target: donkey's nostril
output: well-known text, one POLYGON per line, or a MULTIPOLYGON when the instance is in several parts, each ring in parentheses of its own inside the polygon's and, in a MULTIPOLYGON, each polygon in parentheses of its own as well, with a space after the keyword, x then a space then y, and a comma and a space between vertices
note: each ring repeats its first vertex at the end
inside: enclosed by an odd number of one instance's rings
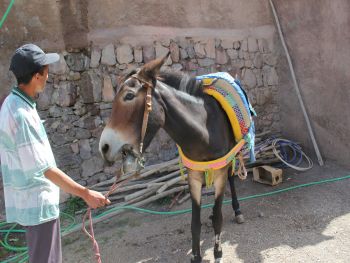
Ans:
POLYGON ((105 154, 107 153, 109 149, 109 145, 108 144, 104 144, 102 148, 102 153, 105 154))

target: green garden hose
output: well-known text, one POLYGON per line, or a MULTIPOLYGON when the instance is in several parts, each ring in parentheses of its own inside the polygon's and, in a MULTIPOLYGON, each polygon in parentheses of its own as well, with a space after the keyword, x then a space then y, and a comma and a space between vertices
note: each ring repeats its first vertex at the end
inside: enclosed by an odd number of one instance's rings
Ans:
POLYGON ((4 23, 13 5, 15 1, 16 0, 11 0, 11 1, 1 20, 0 21, 0 28, 1 30, 2 26, 4 23))
MULTIPOLYGON (((14 252, 22 252, 13 257, 1 262, 2 263, 25 262, 28 258, 26 247, 15 247, 8 244, 8 238, 11 233, 23 233, 25 230, 20 230, 14 229, 16 226, 16 224, 8 224, 4 222, 0 222, 0 233, 6 233, 4 241, 0 240, 0 243, 6 250, 14 252), (8 227, 9 225, 13 225, 8 229, 3 229, 4 227, 8 227)), ((347 179, 350 179, 350 175, 346 176, 340 177, 335 178, 312 182, 307 183, 289 187, 282 189, 270 192, 243 197, 238 199, 239 201, 243 201, 257 198, 270 196, 293 190, 306 187, 328 183, 335 182, 347 179)), ((123 206, 119 207, 116 207, 106 211, 99 214, 94 217, 96 219, 109 214, 118 210, 130 210, 145 213, 157 215, 177 215, 189 213, 193 210, 191 209, 186 209, 174 211, 164 212, 145 209, 132 206, 123 206)), ((62 232, 67 231, 72 228, 79 226, 79 224, 75 224, 74 217, 64 213, 60 214, 69 218, 72 222, 68 227, 62 228, 62 232)), ((207 204, 202 205, 202 209, 214 207, 214 204, 207 204)), ((223 201, 223 204, 231 204, 231 199, 227 199, 223 201)))

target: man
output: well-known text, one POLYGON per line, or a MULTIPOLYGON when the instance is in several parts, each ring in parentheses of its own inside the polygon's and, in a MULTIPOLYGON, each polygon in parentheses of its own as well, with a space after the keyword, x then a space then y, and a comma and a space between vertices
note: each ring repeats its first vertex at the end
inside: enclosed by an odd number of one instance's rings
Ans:
POLYGON ((15 74, 18 84, 3 103, 0 113, 0 152, 4 191, 7 223, 15 222, 25 226, 29 257, 29 263, 53 263, 62 262, 59 217, 59 187, 66 192, 82 198, 92 208, 100 207, 110 203, 101 193, 90 190, 76 183, 67 175, 56 167, 55 160, 44 127, 36 110, 36 105, 33 98, 44 89, 48 76, 48 65, 59 60, 59 55, 54 53, 46 54, 37 46, 32 44, 27 44, 17 49, 11 60, 10 70, 15 74))

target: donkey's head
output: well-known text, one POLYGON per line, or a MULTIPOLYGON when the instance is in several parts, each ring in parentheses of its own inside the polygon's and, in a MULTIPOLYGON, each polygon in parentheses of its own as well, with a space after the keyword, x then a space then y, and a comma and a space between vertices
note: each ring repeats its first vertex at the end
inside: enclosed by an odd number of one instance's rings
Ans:
POLYGON ((159 128, 163 126, 165 120, 165 116, 161 98, 156 88, 157 82, 157 76, 161 67, 168 57, 168 55, 163 58, 154 60, 146 64, 141 68, 130 73, 122 78, 120 87, 113 101, 112 112, 109 122, 104 129, 100 138, 99 149, 104 159, 111 163, 115 161, 121 153, 123 160, 123 171, 128 172, 136 170, 140 162, 141 154, 140 144, 144 143, 143 150, 149 145, 159 128), (146 101, 147 95, 147 89, 150 96, 152 108, 149 114, 149 118, 146 117, 147 109, 146 101), (144 142, 142 142, 142 138, 144 134, 144 142), (146 131, 142 132, 146 126, 146 131))

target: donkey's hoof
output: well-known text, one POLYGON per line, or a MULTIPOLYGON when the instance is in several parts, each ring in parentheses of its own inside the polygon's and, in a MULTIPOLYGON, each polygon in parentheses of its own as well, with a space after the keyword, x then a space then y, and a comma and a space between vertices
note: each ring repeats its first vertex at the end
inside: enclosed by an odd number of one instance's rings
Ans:
POLYGON ((224 262, 222 258, 217 258, 216 260, 215 258, 215 263, 223 263, 224 262))
POLYGON ((199 255, 192 255, 191 258, 191 263, 202 263, 202 257, 199 255))
POLYGON ((214 258, 217 259, 221 259, 223 254, 222 251, 223 250, 215 250, 214 248, 214 258))
POLYGON ((234 221, 239 224, 241 224, 245 222, 245 220, 243 214, 238 214, 240 215, 235 216, 234 221))

